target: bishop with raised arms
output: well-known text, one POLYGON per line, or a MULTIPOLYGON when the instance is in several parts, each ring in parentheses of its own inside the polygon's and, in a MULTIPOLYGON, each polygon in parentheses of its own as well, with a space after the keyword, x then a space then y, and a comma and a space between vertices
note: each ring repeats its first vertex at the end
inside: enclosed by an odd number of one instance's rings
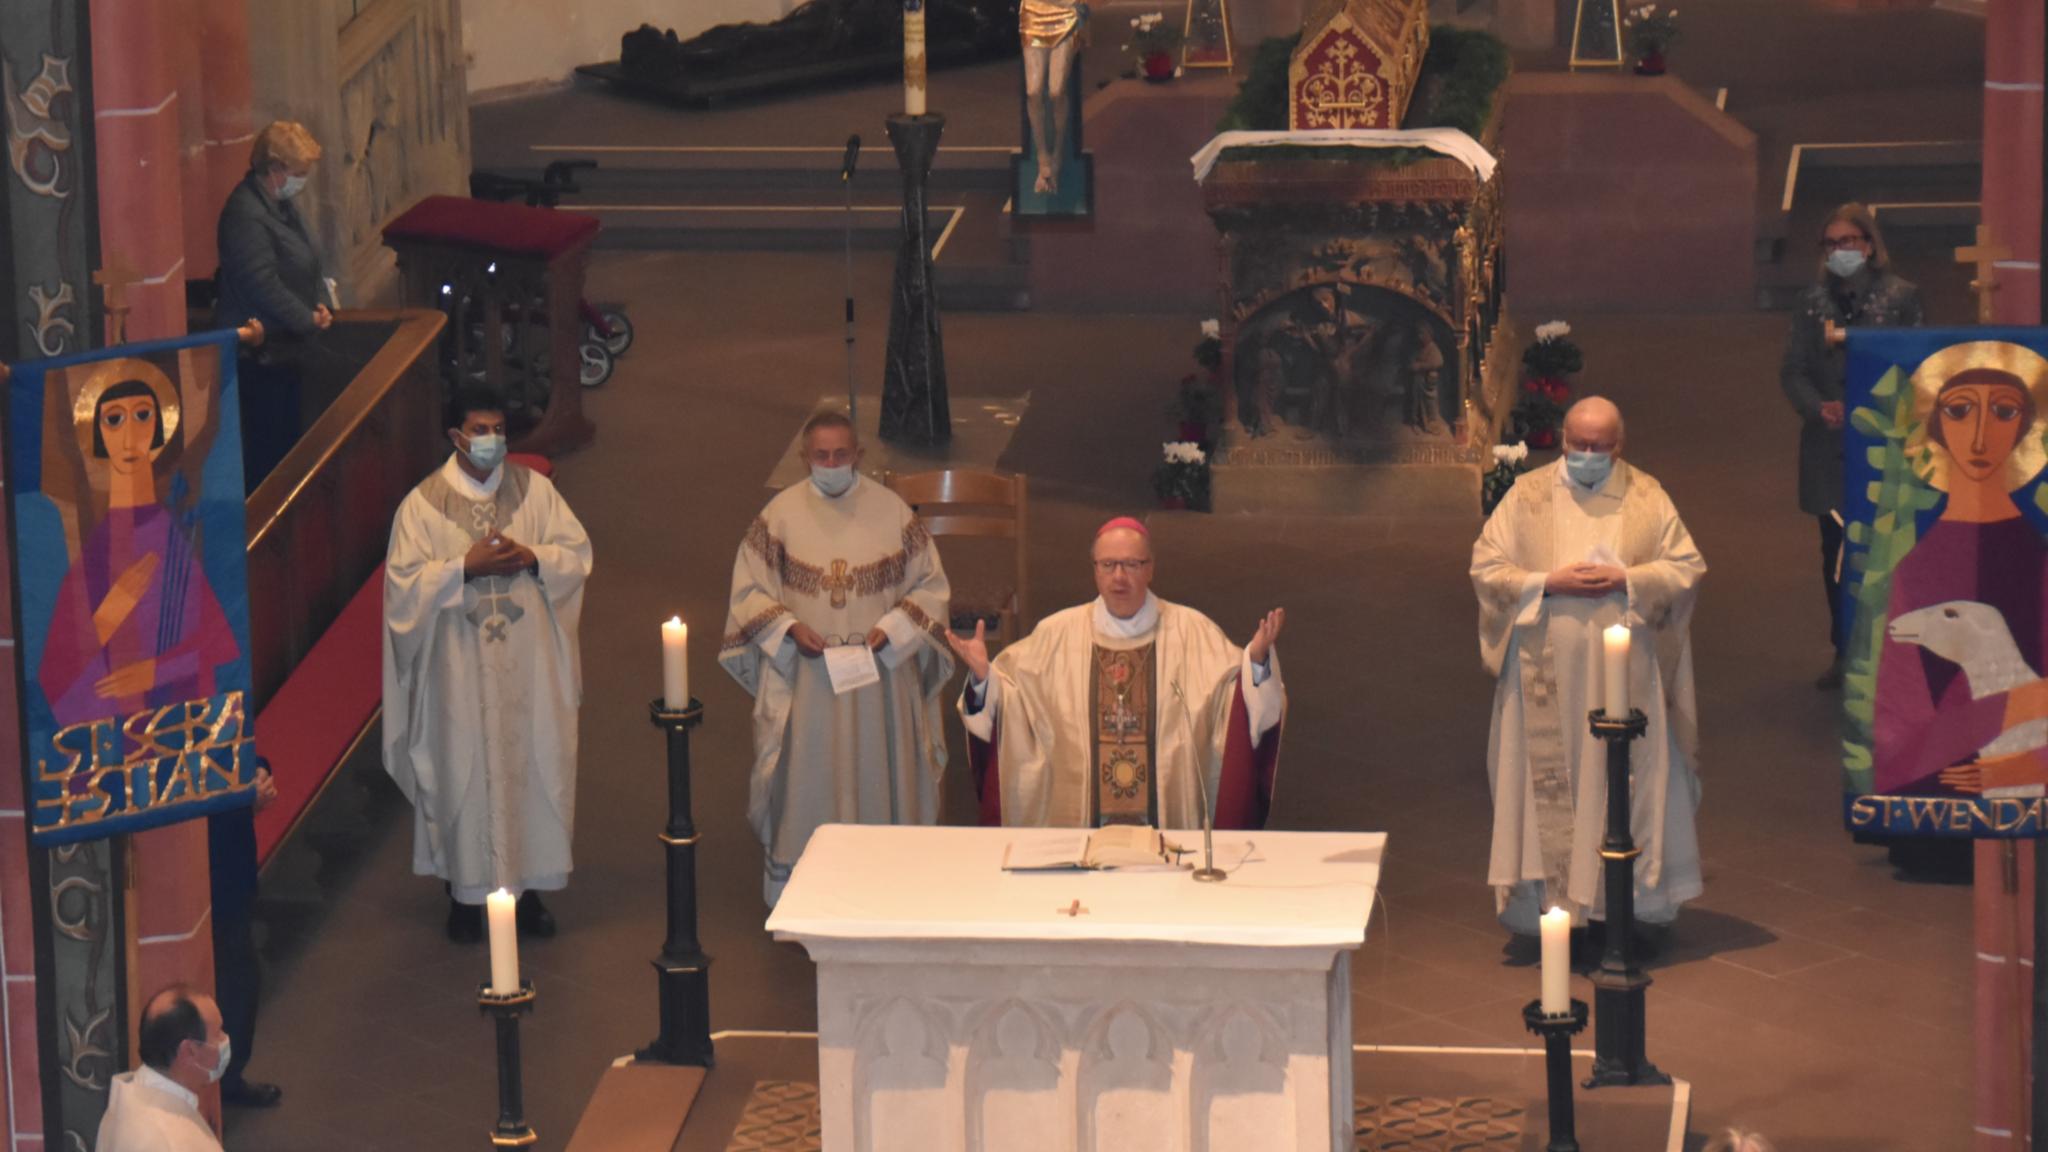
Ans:
POLYGON ((1284 624, 1284 610, 1269 611, 1241 649, 1201 612, 1157 598, 1150 590, 1154 569, 1148 530, 1135 519, 1117 518, 1099 529, 1090 553, 1099 598, 1046 617, 1028 636, 990 659, 981 625, 972 638, 947 637, 970 675, 959 704, 985 825, 1068 827, 1138 824, 1164 828, 1198 828, 1202 822, 1201 787, 1214 799, 1216 827, 1261 828, 1270 809, 1286 700, 1275 642, 1284 624))

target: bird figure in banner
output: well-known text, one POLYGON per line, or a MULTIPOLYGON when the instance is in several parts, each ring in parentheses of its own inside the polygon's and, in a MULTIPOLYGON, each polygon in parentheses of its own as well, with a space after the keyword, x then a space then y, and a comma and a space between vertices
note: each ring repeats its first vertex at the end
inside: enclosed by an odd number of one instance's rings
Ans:
MULTIPOLYGON (((2021 654, 2000 610, 1982 602, 1956 600, 1915 610, 1892 620, 1886 629, 1892 641, 1914 644, 1958 666, 1966 678, 1973 701, 2004 694, 2042 679, 2021 654)), ((1945 769, 1940 780, 1957 790, 1995 796, 2036 796, 2044 793, 2043 783, 1995 785, 1987 783, 1987 766, 1993 778, 2003 778, 2000 768, 2009 764, 2015 770, 2048 744, 2048 719, 2035 719, 2004 730, 1978 750, 1977 762, 1945 769)))

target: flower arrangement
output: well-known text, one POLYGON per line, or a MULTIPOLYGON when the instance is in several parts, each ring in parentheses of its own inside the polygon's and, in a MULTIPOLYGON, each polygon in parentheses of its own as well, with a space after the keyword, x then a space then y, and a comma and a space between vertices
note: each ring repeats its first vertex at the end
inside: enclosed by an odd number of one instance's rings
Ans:
POLYGON ((1526 470, 1530 447, 1525 441, 1512 444, 1497 444, 1492 449, 1494 466, 1482 479, 1482 514, 1490 516, 1512 487, 1517 477, 1526 470))
POLYGON ((1198 511, 1208 511, 1210 504, 1210 468, 1206 454, 1199 445, 1191 442, 1177 441, 1163 444, 1163 459, 1154 476, 1155 492, 1164 507, 1182 507, 1198 511))
POLYGON ((1147 80, 1159 81, 1170 80, 1178 71, 1173 55, 1181 48, 1183 36, 1181 29, 1167 22, 1163 13, 1153 12, 1130 18, 1131 40, 1123 47, 1134 56, 1139 71, 1147 80))
POLYGON ((1222 362, 1222 350, 1220 321, 1212 318, 1202 322, 1200 327, 1201 338, 1194 349, 1194 358, 1197 364, 1212 371, 1220 367, 1222 362))
POLYGON ((1637 72, 1647 74, 1661 74, 1664 70, 1663 55, 1681 36, 1677 7, 1661 11, 1658 3, 1647 3, 1630 8, 1624 22, 1624 31, 1631 51, 1638 60, 1637 72))
POLYGON ((1521 398, 1512 413, 1514 428, 1530 448, 1547 449, 1556 447, 1559 427, 1571 397, 1570 377, 1583 369, 1583 356, 1579 346, 1569 340, 1570 326, 1561 320, 1538 325, 1535 330, 1536 340, 1523 353, 1524 378, 1521 398))

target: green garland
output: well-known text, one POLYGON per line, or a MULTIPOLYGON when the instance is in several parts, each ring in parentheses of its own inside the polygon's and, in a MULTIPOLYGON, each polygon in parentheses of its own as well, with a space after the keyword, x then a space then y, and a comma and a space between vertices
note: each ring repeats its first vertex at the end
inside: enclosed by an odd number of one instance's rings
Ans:
MULTIPOLYGON (((1479 140, 1489 122, 1496 96, 1511 71, 1511 57, 1503 41, 1482 31, 1441 24, 1432 28, 1429 48, 1417 76, 1415 93, 1402 125, 1403 129, 1455 128, 1479 140)), ((1219 126, 1219 130, 1283 131, 1287 128, 1288 70, 1300 36, 1268 38, 1259 45, 1246 78, 1219 126)), ((1370 149, 1318 146, 1279 146, 1289 158, 1333 159, 1391 167, 1406 166, 1437 155, 1430 150, 1417 148, 1370 149)), ((1253 149, 1225 149, 1222 160, 1252 159, 1253 149)), ((1272 153, 1275 147, 1256 149, 1257 153, 1272 153)))

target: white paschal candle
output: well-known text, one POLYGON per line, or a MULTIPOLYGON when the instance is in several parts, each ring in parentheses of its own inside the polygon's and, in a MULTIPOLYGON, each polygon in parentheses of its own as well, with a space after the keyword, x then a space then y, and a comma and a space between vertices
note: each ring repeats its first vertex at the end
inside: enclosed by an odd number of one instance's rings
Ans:
POLYGON ((1625 624, 1616 624, 1603 631, 1604 651, 1603 706, 1608 720, 1619 722, 1629 717, 1629 664, 1630 630, 1625 624))
POLYGON ((1540 1008, 1546 1016, 1560 1016, 1570 1011, 1569 983, 1570 975, 1570 941, 1571 915, 1563 908, 1553 908, 1541 916, 1541 983, 1540 1008))
POLYGON ((669 712, 684 711, 689 705, 687 650, 688 627, 676 616, 662 623, 664 704, 669 712))
POLYGON ((487 895, 491 981, 490 990, 495 995, 508 996, 520 991, 520 984, 516 929, 516 898, 507 890, 502 888, 487 895))
POLYGON ((926 114, 927 67, 925 11, 922 0, 907 0, 904 14, 905 114, 911 116, 922 116, 926 114))

